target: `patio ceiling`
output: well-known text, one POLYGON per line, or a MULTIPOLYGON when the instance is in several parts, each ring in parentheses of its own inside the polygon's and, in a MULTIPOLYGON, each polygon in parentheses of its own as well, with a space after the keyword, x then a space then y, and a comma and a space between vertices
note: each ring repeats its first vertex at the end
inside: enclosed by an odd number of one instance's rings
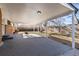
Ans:
POLYGON ((20 4, 16 3, 18 4, 14 4, 10 3, 11 4, 4 4, 5 8, 7 11, 8 19, 9 19, 13 22, 17 23, 21 23, 26 24, 27 27, 28 25, 31 26, 35 25, 47 20, 53 18, 51 19, 63 16, 68 14, 72 12, 74 10, 68 6, 67 8, 66 4, 52 3, 32 3, 20 4))

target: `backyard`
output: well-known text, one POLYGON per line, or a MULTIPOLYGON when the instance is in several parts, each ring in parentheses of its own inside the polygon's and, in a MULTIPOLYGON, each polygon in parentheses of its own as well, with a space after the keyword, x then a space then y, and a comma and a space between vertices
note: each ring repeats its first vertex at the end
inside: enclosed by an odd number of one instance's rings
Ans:
MULTIPOLYGON (((59 32, 61 33, 57 32, 58 33, 51 31, 47 30, 47 34, 48 38, 52 38, 50 39, 54 38, 56 39, 52 39, 62 43, 67 45, 72 46, 72 38, 71 34, 73 33, 68 34, 64 33, 59 32)), ((46 31, 41 32, 39 31, 28 31, 29 34, 38 34, 42 36, 45 36, 46 38, 46 31)), ((75 36, 76 48, 78 48, 79 50, 79 37, 78 30, 75 36)))

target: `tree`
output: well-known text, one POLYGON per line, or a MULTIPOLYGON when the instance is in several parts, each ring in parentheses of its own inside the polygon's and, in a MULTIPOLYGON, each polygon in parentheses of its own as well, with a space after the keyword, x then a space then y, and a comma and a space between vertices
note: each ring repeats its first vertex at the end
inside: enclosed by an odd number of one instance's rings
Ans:
POLYGON ((65 19, 61 17, 53 20, 51 20, 53 24, 54 22, 54 26, 58 28, 59 32, 61 32, 61 28, 67 24, 63 23, 65 22, 65 19))

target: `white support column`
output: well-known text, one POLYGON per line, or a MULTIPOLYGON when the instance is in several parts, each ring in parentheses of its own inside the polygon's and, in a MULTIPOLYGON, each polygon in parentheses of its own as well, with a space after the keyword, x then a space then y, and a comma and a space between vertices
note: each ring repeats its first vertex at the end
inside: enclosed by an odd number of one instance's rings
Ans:
POLYGON ((35 31, 35 26, 33 26, 33 31, 35 31))
POLYGON ((38 33, 39 31, 39 25, 37 26, 38 28, 38 33))
POLYGON ((46 31, 46 37, 48 37, 47 32, 48 34, 47 30, 48 28, 47 25, 47 21, 46 23, 46 29, 45 27, 46 31))
POLYGON ((77 19, 75 17, 75 13, 73 11, 72 18, 72 48, 75 49, 75 22, 74 24, 75 21, 73 20, 77 19))
POLYGON ((40 32, 42 29, 42 24, 40 24, 40 32))

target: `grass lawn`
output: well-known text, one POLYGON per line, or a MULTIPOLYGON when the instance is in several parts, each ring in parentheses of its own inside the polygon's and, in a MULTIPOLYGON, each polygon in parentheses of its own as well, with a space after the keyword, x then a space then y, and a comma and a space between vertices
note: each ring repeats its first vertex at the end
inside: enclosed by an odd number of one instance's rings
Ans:
MULTIPOLYGON (((54 33, 55 34, 51 33, 53 34, 49 36, 52 40, 52 38, 57 38, 55 40, 67 45, 71 46, 72 44, 72 37, 71 36, 69 37, 62 35, 58 34, 58 35, 54 33)), ((79 50, 79 39, 77 38, 75 38, 76 45, 76 49, 77 47, 79 50)))
MULTIPOLYGON (((52 39, 55 40, 67 45, 72 46, 72 39, 71 35, 69 36, 64 35, 60 33, 48 32, 47 31, 47 36, 52 39), (54 39, 54 38, 55 38, 56 39, 54 39)), ((28 33, 33 34, 38 34, 42 36, 46 36, 45 30, 44 32, 32 31, 28 31, 28 33)), ((76 49, 77 47, 79 50, 79 39, 77 38, 75 38, 76 45, 76 49)))

